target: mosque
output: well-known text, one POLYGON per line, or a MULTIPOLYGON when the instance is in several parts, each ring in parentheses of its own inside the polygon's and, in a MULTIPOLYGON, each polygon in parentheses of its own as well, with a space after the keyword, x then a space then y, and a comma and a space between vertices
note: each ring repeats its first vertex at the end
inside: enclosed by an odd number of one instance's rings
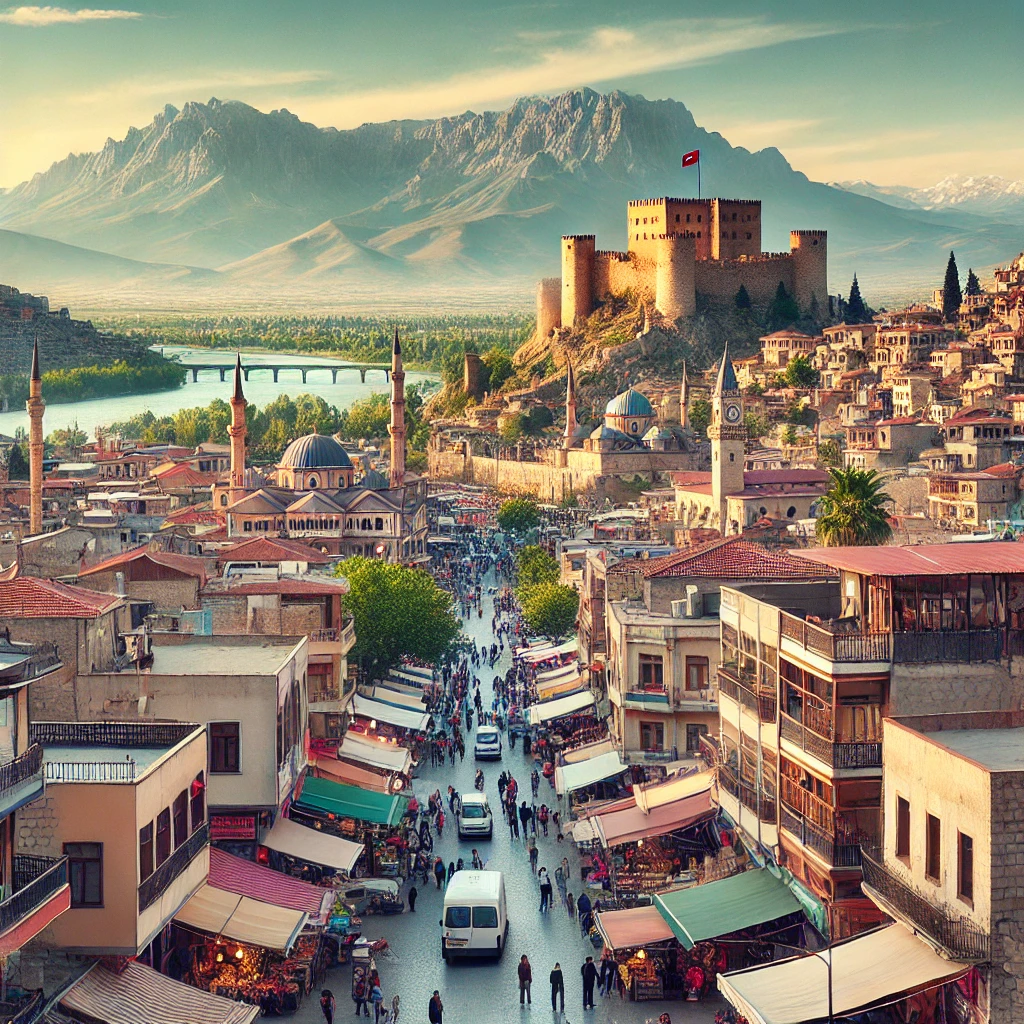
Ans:
POLYGON ((262 534, 312 541, 320 550, 345 557, 358 555, 405 563, 428 561, 425 481, 405 470, 406 442, 404 380, 400 340, 396 329, 393 345, 391 375, 391 453, 389 477, 370 469, 356 483, 356 468, 338 438, 314 433, 292 440, 277 465, 265 472, 246 465, 246 425, 241 362, 236 360, 229 432, 231 446, 229 475, 213 486, 213 507, 224 512, 229 537, 246 537, 262 534))

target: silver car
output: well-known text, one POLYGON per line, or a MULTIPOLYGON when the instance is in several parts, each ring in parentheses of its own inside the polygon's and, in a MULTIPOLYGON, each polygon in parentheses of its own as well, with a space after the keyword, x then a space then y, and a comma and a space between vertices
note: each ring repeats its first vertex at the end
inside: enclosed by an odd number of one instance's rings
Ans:
POLYGON ((459 838, 481 837, 491 839, 493 835, 493 819, 486 795, 481 793, 474 793, 462 795, 457 820, 459 838))

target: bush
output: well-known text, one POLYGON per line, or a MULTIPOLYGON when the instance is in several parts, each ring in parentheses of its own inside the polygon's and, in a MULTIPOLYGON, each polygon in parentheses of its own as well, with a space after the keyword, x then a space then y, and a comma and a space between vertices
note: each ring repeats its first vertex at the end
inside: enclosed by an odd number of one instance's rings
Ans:
POLYGON ((537 527, 540 522, 540 513, 536 502, 528 498, 514 498, 506 500, 500 507, 497 517, 498 526, 502 531, 512 533, 525 533, 537 527))

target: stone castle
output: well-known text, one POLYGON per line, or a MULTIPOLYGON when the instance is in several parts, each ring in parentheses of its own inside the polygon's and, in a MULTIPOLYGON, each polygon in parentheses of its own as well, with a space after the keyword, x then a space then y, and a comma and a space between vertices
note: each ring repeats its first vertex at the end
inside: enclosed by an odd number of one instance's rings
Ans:
POLYGON ((592 313, 601 302, 628 294, 656 308, 665 318, 674 321, 695 314, 698 296, 720 302, 733 301, 742 284, 754 304, 769 303, 775 296, 780 282, 806 313, 827 309, 827 232, 818 230, 791 230, 789 253, 762 253, 760 200, 684 199, 666 197, 630 201, 627 208, 628 243, 626 252, 597 251, 593 235, 563 236, 561 243, 562 278, 542 279, 537 288, 537 337, 546 338, 557 328, 569 328, 592 313))

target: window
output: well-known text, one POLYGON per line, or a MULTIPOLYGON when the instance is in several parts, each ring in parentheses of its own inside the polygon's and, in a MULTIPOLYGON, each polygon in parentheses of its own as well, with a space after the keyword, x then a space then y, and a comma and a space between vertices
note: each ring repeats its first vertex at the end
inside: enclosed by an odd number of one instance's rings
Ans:
POLYGON ((902 797, 897 797, 896 804, 896 842, 895 855, 899 858, 909 859, 910 855, 910 803, 902 797))
POLYGON ((243 532, 252 532, 252 523, 249 521, 245 521, 243 524, 243 532))
POLYGON ((102 857, 103 843, 65 843, 62 851, 68 858, 68 874, 71 892, 71 908, 103 907, 102 867, 102 857))
POLYGON ((686 657, 685 661, 686 679, 686 690, 691 691, 696 691, 708 689, 709 665, 708 657, 686 657))
POLYGON ((205 823, 205 785, 204 772, 201 771, 191 785, 190 789, 191 797, 191 826, 193 833, 205 823))
POLYGON ((686 724, 686 748, 688 753, 696 753, 700 748, 700 737, 708 734, 708 726, 701 724, 686 724))
POLYGON ((474 928, 498 928, 498 919, 497 908, 492 906, 474 906, 472 909, 472 923, 474 928))
POLYGON ((664 727, 663 723, 645 722, 640 723, 641 745, 642 749, 647 750, 655 750, 659 751, 664 749, 664 727))
POLYGON ((375 529, 378 531, 382 531, 384 528, 384 522, 382 517, 375 517, 375 529))
POLYGON ((663 660, 661 656, 640 653, 639 658, 640 689, 656 691, 663 689, 663 660))
POLYGON ((171 826, 171 815, 170 808, 164 808, 157 817, 156 836, 156 865, 159 866, 165 862, 170 855, 172 843, 171 826))
POLYGON ((189 835, 188 820, 188 791, 184 790, 174 799, 173 808, 174 848, 178 848, 186 841, 189 835))
POLYGON ((210 757, 209 761, 211 773, 240 773, 240 724, 236 722, 212 722, 209 727, 210 733, 210 757))
POLYGON ((957 891, 958 897, 962 900, 973 905, 973 838, 963 833, 958 833, 958 850, 957 891))
POLYGON ((941 824, 940 819, 929 813, 926 817, 926 842, 925 873, 928 878, 936 882, 940 881, 941 861, 941 824))
POLYGON ((154 872, 154 857, 153 824, 152 822, 139 829, 139 862, 140 880, 145 880, 154 872))
POLYGON ((466 928, 470 927, 471 917, 471 912, 469 907, 457 906, 451 906, 447 908, 445 919, 445 927, 452 928, 466 928))

